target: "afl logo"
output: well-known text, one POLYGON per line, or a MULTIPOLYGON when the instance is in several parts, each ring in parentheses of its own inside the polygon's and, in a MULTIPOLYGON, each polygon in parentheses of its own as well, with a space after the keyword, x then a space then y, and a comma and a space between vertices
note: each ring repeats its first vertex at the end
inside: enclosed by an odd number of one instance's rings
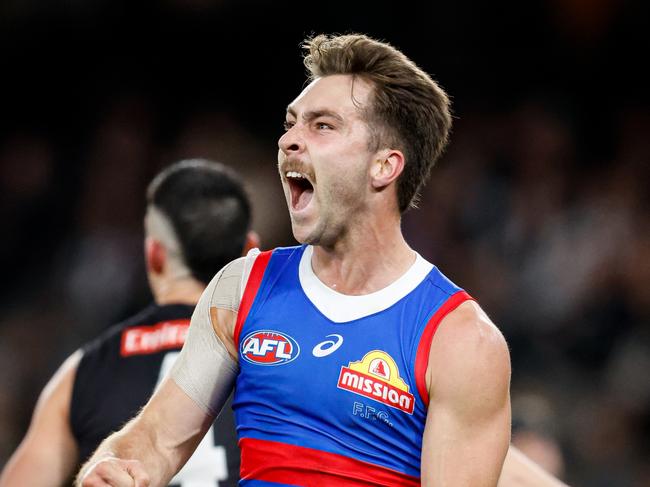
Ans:
POLYGON ((242 340, 240 349, 242 358, 248 362, 256 365, 269 366, 283 365, 292 361, 299 355, 300 351, 298 343, 291 337, 283 333, 271 330, 259 330, 250 333, 242 340))

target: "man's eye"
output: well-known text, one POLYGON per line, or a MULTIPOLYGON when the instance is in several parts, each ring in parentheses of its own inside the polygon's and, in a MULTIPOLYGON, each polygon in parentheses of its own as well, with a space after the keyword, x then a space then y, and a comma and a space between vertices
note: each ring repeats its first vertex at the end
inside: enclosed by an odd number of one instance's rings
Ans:
POLYGON ((294 126, 294 122, 286 121, 283 123, 283 127, 286 132, 294 126))
POLYGON ((319 130, 328 129, 332 129, 332 126, 326 123, 322 122, 317 122, 316 124, 316 128, 319 130))

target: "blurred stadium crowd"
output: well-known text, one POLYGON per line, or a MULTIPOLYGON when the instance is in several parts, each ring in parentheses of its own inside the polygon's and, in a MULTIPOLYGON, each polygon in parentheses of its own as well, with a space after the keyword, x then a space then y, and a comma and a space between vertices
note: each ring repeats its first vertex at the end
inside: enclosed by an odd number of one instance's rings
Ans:
POLYGON ((434 75, 453 96, 457 118, 449 150, 434 171, 418 209, 405 214, 404 230, 412 246, 475 296, 508 338, 512 354, 513 442, 572 485, 588 487, 644 487, 650 485, 650 226, 648 215, 650 168, 650 114, 646 80, 627 59, 647 51, 647 8, 631 2, 562 0, 539 2, 498 12, 471 2, 427 7, 377 2, 346 6, 344 20, 337 20, 337 8, 314 17, 303 10, 293 21, 269 27, 262 19, 272 14, 284 18, 302 7, 296 2, 169 1, 139 10, 117 2, 72 2, 59 12, 53 2, 15 2, 0 6, 1 43, 10 85, 1 95, 4 114, 0 123, 0 260, 5 277, 0 283, 0 466, 24 434, 37 394, 63 359, 98 331, 141 307, 149 299, 142 259, 142 222, 145 184, 161 166, 181 158, 208 156, 232 166, 244 175, 255 209, 254 223, 265 248, 294 244, 275 167, 276 138, 280 133, 285 106, 300 89, 302 79, 298 43, 311 32, 359 30, 393 42, 434 75))

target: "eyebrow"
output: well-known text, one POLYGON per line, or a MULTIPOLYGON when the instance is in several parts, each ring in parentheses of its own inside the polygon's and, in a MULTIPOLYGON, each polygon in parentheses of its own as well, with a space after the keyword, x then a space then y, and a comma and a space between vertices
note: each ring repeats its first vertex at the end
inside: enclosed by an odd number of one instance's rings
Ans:
MULTIPOLYGON (((321 109, 317 110, 313 110, 305 112, 302 115, 303 120, 307 121, 311 121, 320 117, 324 116, 334 118, 340 122, 344 122, 343 118, 337 113, 331 110, 327 109, 321 109)), ((287 113, 297 119, 297 114, 292 106, 287 106, 287 113)))

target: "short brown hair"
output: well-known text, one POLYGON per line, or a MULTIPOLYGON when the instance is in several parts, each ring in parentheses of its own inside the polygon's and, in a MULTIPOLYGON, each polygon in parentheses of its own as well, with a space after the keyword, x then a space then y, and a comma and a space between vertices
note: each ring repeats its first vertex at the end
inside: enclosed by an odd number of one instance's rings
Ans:
POLYGON ((373 135, 371 139, 371 151, 383 147, 392 147, 403 151, 406 160, 404 170, 397 182, 398 207, 401 213, 417 205, 419 193, 436 161, 443 151, 447 143, 452 121, 449 97, 432 78, 401 52, 388 43, 379 41, 362 34, 320 35, 307 39, 303 45, 306 52, 304 62, 312 79, 335 74, 346 74, 357 75, 374 86, 370 105, 364 115, 373 135))

